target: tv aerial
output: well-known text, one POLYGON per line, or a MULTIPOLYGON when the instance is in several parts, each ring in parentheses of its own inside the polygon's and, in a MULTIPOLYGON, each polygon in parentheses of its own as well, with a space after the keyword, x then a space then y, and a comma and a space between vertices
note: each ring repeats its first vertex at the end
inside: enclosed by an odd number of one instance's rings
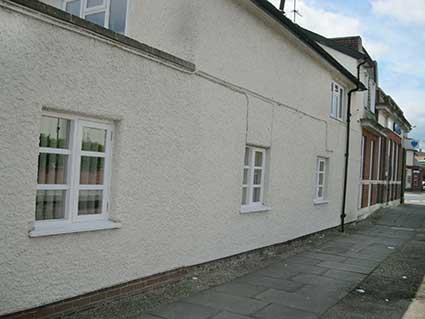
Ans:
MULTIPOLYGON (((293 0, 293 5, 294 3, 293 10, 291 10, 291 13, 293 13, 293 22, 296 23, 296 20, 297 16, 302 17, 302 16, 298 10, 297 7, 297 0, 293 0)), ((285 10, 285 4, 286 0, 281 0, 279 8, 281 12, 282 11, 285 14, 284 8, 285 10)))

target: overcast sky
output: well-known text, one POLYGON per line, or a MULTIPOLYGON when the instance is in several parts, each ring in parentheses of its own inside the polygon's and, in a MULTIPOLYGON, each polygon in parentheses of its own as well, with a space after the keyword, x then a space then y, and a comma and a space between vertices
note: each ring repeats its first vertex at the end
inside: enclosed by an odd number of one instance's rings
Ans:
MULTIPOLYGON (((328 37, 359 35, 363 38, 363 45, 372 57, 378 61, 379 75, 379 84, 387 94, 391 95, 402 109, 410 122, 417 127, 409 134, 415 138, 425 141, 425 0, 297 0, 297 8, 302 17, 298 16, 296 22, 306 28, 328 37)), ((287 0, 285 10, 289 18, 293 19, 292 13, 294 0, 287 0)), ((274 5, 279 6, 280 0, 270 0, 274 5)))

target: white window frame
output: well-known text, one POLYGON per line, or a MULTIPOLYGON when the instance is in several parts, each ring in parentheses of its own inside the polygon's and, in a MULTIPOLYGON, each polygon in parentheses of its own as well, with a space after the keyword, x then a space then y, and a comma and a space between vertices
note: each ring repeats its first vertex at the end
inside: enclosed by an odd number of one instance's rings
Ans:
POLYGON ((370 149, 369 168, 369 181, 370 181, 368 189, 368 206, 369 208, 372 204, 372 192, 373 182, 372 184, 373 178, 373 168, 375 160, 375 141, 373 140, 371 140, 370 145, 370 149))
POLYGON ((346 93, 345 87, 334 81, 332 81, 331 84, 331 109, 330 116, 335 119, 342 121, 344 121, 345 117, 346 104, 345 91, 346 93))
POLYGON ((328 171, 329 159, 325 157, 321 157, 319 156, 316 160, 316 169, 315 188, 315 192, 314 203, 317 204, 323 203, 327 203, 328 181, 328 171), (319 183, 320 179, 320 175, 323 175, 323 180, 321 184, 319 183), (320 170, 321 163, 323 163, 323 170, 320 170), (322 193, 321 197, 319 194, 319 190, 322 189, 322 193))
POLYGON ((113 123, 94 119, 89 119, 77 116, 53 112, 43 112, 42 116, 52 117, 69 120, 70 124, 68 140, 69 145, 68 149, 60 149, 39 147, 39 153, 61 154, 68 155, 67 166, 67 184, 63 185, 49 184, 37 184, 36 190, 66 190, 65 205, 65 215, 63 219, 40 220, 35 220, 33 229, 30 233, 30 237, 35 237, 101 229, 106 229, 119 228, 120 224, 109 221, 110 195, 113 127, 113 123), (96 157, 104 158, 104 168, 103 185, 94 184, 80 185, 81 156, 96 157), (100 214, 92 215, 78 215, 78 198, 80 190, 102 190, 102 210, 100 214), (81 150, 82 136, 83 128, 91 128, 104 129, 106 132, 106 139, 105 152, 99 152, 85 151, 81 150))
MULTIPOLYGON (((105 16, 104 23, 103 27, 109 29, 110 19, 110 8, 111 0, 102 0, 104 4, 96 6, 95 7, 87 8, 87 0, 80 0, 80 12, 79 17, 83 19, 85 19, 87 15, 88 15, 105 12, 105 16)), ((127 29, 129 9, 129 1, 131 0, 127 0, 126 13, 125 21, 124 34, 127 34, 127 29)), ((66 8, 68 3, 76 1, 77 0, 63 0, 63 3, 62 10, 66 11, 66 8)))
POLYGON ((241 191, 245 188, 247 189, 247 193, 246 204, 241 204, 240 213, 245 213, 267 211, 271 208, 264 205, 265 181, 266 170, 267 156, 267 150, 264 148, 256 147, 247 145, 245 148, 245 152, 248 151, 249 153, 248 159, 249 159, 248 165, 245 164, 245 153, 244 157, 243 174, 246 168, 249 172, 248 177, 247 184, 242 184, 241 191), (254 184, 254 174, 255 170, 261 170, 261 184, 254 184), (260 202, 253 202, 253 193, 255 188, 260 188, 260 202), (262 153, 262 166, 255 166, 255 153, 262 153))

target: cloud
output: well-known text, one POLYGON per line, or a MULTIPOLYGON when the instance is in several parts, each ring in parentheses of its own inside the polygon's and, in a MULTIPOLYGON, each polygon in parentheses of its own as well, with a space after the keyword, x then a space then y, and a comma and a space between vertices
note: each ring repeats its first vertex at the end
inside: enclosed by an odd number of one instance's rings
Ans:
POLYGON ((375 14, 393 17, 399 21, 406 23, 425 24, 425 0, 372 0, 372 7, 375 14))
MULTIPOLYGON (((299 11, 302 16, 296 16, 296 22, 302 26, 308 29, 325 36, 326 37, 338 37, 356 35, 361 34, 362 25, 359 19, 337 12, 332 12, 322 9, 314 3, 307 3, 303 0, 297 0, 297 11, 299 11)), ((288 8, 292 8, 292 1, 287 1, 286 7, 287 17, 293 20, 293 15, 288 8)), ((270 2, 277 7, 279 8, 280 0, 271 0, 270 2)))
POLYGON ((385 56, 390 50, 389 46, 386 44, 382 42, 367 39, 363 39, 363 45, 371 56, 375 59, 379 59, 385 56))
MULTIPOLYGON (((379 84, 387 94, 391 95, 404 112, 409 121, 417 127, 412 131, 412 136, 418 139, 425 140, 425 61, 422 56, 425 51, 425 0, 364 0, 337 2, 333 0, 298 0, 297 5, 302 17, 297 17, 296 22, 304 27, 327 37, 334 37, 360 35, 363 40, 363 45, 372 57, 378 61, 379 79, 379 84)), ((288 18, 294 19, 290 13, 293 4, 293 0, 286 0, 286 10, 288 18)), ((270 0, 278 8, 281 0, 270 0)))

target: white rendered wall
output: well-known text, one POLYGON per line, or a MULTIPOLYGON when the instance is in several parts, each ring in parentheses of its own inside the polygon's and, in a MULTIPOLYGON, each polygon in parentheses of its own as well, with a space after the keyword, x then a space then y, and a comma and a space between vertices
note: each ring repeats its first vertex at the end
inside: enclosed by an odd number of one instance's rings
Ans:
MULTIPOLYGON (((177 267, 196 264, 284 241, 338 225, 341 208, 346 124, 329 118, 330 100, 330 82, 339 77, 272 23, 266 23, 255 15, 227 2, 227 6, 216 7, 215 15, 238 14, 236 19, 223 18, 218 25, 233 22, 232 30, 242 38, 229 47, 232 34, 224 35, 219 27, 216 37, 224 39, 208 57, 204 47, 198 57, 201 68, 249 90, 241 93, 199 75, 181 72, 86 35, 63 29, 50 23, 0 7, 0 32, 2 74, 0 86, 5 93, 0 100, 0 139, 1 159, 0 184, 0 208, 3 218, 0 228, 0 283, 0 314, 21 310, 71 297, 177 267), (111 217, 122 222, 122 229, 47 237, 34 239, 28 236, 34 217, 37 170, 39 123, 43 108, 113 120, 115 124, 111 202, 111 217), (243 151, 247 143, 269 148, 270 163, 266 204, 273 208, 267 213, 240 215, 243 151), (328 205, 313 205, 316 156, 328 156, 330 165, 328 205), (242 51, 246 56, 237 59, 242 51)), ((348 220, 357 219, 360 130, 353 126, 348 207, 348 220)), ((202 29, 205 37, 213 30, 202 29)))

